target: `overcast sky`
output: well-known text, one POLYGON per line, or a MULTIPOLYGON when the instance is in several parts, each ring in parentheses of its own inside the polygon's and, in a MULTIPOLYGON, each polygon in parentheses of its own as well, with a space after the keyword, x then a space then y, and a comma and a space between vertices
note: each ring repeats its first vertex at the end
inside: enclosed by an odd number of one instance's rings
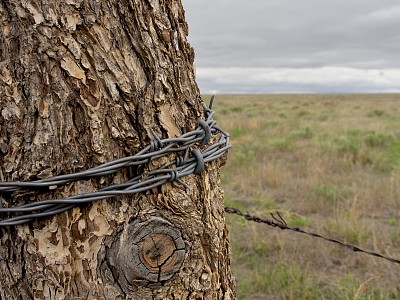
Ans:
POLYGON ((203 93, 270 93, 309 92, 313 93, 386 92, 400 92, 400 0, 210 0, 182 0, 189 26, 189 40, 195 51, 195 63, 197 71, 197 81, 203 93))

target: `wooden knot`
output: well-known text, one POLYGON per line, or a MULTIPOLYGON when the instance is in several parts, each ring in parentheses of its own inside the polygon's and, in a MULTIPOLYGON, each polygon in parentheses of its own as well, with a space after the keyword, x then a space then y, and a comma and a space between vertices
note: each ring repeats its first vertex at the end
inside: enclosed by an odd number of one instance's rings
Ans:
POLYGON ((175 275, 182 265, 185 257, 185 244, 181 236, 181 232, 168 221, 159 217, 152 217, 145 221, 135 221, 127 225, 125 229, 121 232, 110 248, 107 259, 112 267, 112 271, 114 276, 117 280, 121 287, 138 286, 136 285, 148 286, 161 284, 170 279, 175 275))

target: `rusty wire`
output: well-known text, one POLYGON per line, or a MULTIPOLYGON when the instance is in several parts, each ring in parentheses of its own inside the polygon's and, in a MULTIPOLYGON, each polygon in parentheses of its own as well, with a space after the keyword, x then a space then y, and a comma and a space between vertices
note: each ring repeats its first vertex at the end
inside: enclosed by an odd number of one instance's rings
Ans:
POLYGON ((270 214, 272 219, 270 219, 260 216, 252 215, 248 213, 245 213, 240 210, 236 208, 230 207, 225 207, 225 211, 226 213, 238 215, 245 218, 246 220, 251 221, 258 223, 263 223, 273 227, 276 227, 282 230, 287 230, 296 232, 304 234, 312 237, 319 238, 332 243, 335 243, 341 246, 349 249, 355 252, 359 252, 364 253, 368 255, 377 257, 382 258, 389 261, 393 263, 400 264, 400 260, 391 257, 372 251, 363 249, 359 247, 339 240, 324 236, 320 234, 312 232, 309 232, 298 227, 294 227, 288 226, 286 222, 278 211, 270 214))

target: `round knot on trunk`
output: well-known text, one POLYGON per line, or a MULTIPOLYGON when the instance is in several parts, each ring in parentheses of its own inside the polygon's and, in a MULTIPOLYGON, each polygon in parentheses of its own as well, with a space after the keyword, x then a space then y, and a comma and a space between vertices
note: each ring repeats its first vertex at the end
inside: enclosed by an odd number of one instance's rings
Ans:
POLYGON ((185 244, 182 238, 181 232, 168 221, 159 217, 152 217, 144 221, 134 221, 128 224, 119 234, 113 243, 108 253, 107 259, 112 269, 113 274, 123 289, 139 285, 148 286, 161 284, 170 279, 175 275, 182 265, 185 257, 185 244))
POLYGON ((161 274, 163 270, 168 270, 173 266, 176 261, 177 256, 176 249, 177 251, 176 245, 174 241, 170 236, 163 234, 148 234, 139 245, 140 255, 141 262, 154 272, 160 271, 161 274))

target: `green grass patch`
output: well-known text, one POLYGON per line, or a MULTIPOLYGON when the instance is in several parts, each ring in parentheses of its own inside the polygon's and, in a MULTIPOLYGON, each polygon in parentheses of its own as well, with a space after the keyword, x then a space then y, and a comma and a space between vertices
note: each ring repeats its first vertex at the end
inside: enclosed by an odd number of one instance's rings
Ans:
POLYGON ((390 218, 388 222, 389 226, 393 227, 398 226, 398 219, 396 218, 390 218))
POLYGON ((400 140, 396 139, 394 135, 373 131, 350 130, 343 134, 335 137, 328 143, 328 147, 324 147, 325 151, 329 148, 339 156, 350 161, 355 164, 370 166, 379 171, 384 171, 388 172, 400 166, 400 140))
POLYGON ((321 299, 321 295, 320 291, 322 287, 318 282, 318 280, 315 275, 303 269, 296 265, 288 264, 281 264, 267 269, 260 267, 252 272, 249 277, 238 280, 238 299, 251 299, 252 295, 261 293, 267 295, 268 295, 274 299, 273 295, 279 296, 279 299, 321 299))
POLYGON ((252 205, 253 205, 258 209, 269 211, 270 210, 274 210, 278 208, 278 207, 274 200, 270 199, 267 197, 263 195, 262 195, 254 194, 256 195, 252 195, 251 200, 252 205))
POLYGON ((383 291, 378 287, 374 283, 372 279, 362 282, 358 279, 354 273, 349 272, 343 276, 338 280, 338 286, 341 288, 334 293, 334 299, 346 299, 369 300, 373 299, 374 300, 398 299, 398 292, 394 293, 390 291, 383 291))
POLYGON ((230 131, 230 136, 231 138, 236 139, 241 137, 247 132, 240 127, 236 127, 234 128, 230 131))
POLYGON ((272 150, 281 151, 287 151, 291 150, 292 146, 292 142, 290 138, 288 137, 279 137, 271 139, 271 140, 269 144, 272 149, 272 150))
POLYGON ((296 227, 305 227, 309 226, 310 222, 310 221, 307 217, 298 215, 296 214, 290 214, 289 218, 286 220, 289 226, 296 227))
POLYGON ((235 164, 239 166, 249 166, 249 167, 254 164, 255 157, 257 152, 259 148, 259 144, 256 142, 246 142, 248 143, 243 142, 243 143, 236 144, 233 151, 233 155, 232 159, 235 164))
POLYGON ((330 184, 325 184, 327 185, 317 185, 317 186, 313 188, 314 192, 318 199, 319 198, 323 198, 326 202, 331 203, 335 203, 339 200, 343 200, 351 197, 355 194, 354 193, 353 189, 349 187, 338 187, 334 185, 330 184))
POLYGON ((336 201, 337 200, 338 192, 336 187, 328 184, 328 185, 317 186, 315 189, 315 194, 316 192, 317 196, 320 196, 327 201, 332 203, 336 201))
POLYGON ((387 146, 393 139, 393 136, 391 135, 380 133, 374 132, 376 131, 370 131, 372 132, 367 132, 363 138, 364 144, 367 146, 371 148, 383 148, 387 146))
POLYGON ((287 113, 284 111, 282 111, 278 113, 278 116, 281 118, 286 118, 287 117, 287 113))
POLYGON ((342 135, 334 138, 333 143, 334 144, 334 148, 338 153, 340 155, 351 155, 352 159, 356 160, 360 150, 360 143, 358 139, 353 135, 351 134, 347 134, 349 135, 342 135))
POLYGON ((295 138, 302 139, 310 139, 314 137, 315 131, 313 127, 309 125, 305 125, 300 128, 300 130, 294 132, 293 135, 295 138))
POLYGON ((391 140, 385 150, 385 154, 388 158, 391 164, 393 164, 393 166, 398 167, 400 166, 400 140, 391 140))

